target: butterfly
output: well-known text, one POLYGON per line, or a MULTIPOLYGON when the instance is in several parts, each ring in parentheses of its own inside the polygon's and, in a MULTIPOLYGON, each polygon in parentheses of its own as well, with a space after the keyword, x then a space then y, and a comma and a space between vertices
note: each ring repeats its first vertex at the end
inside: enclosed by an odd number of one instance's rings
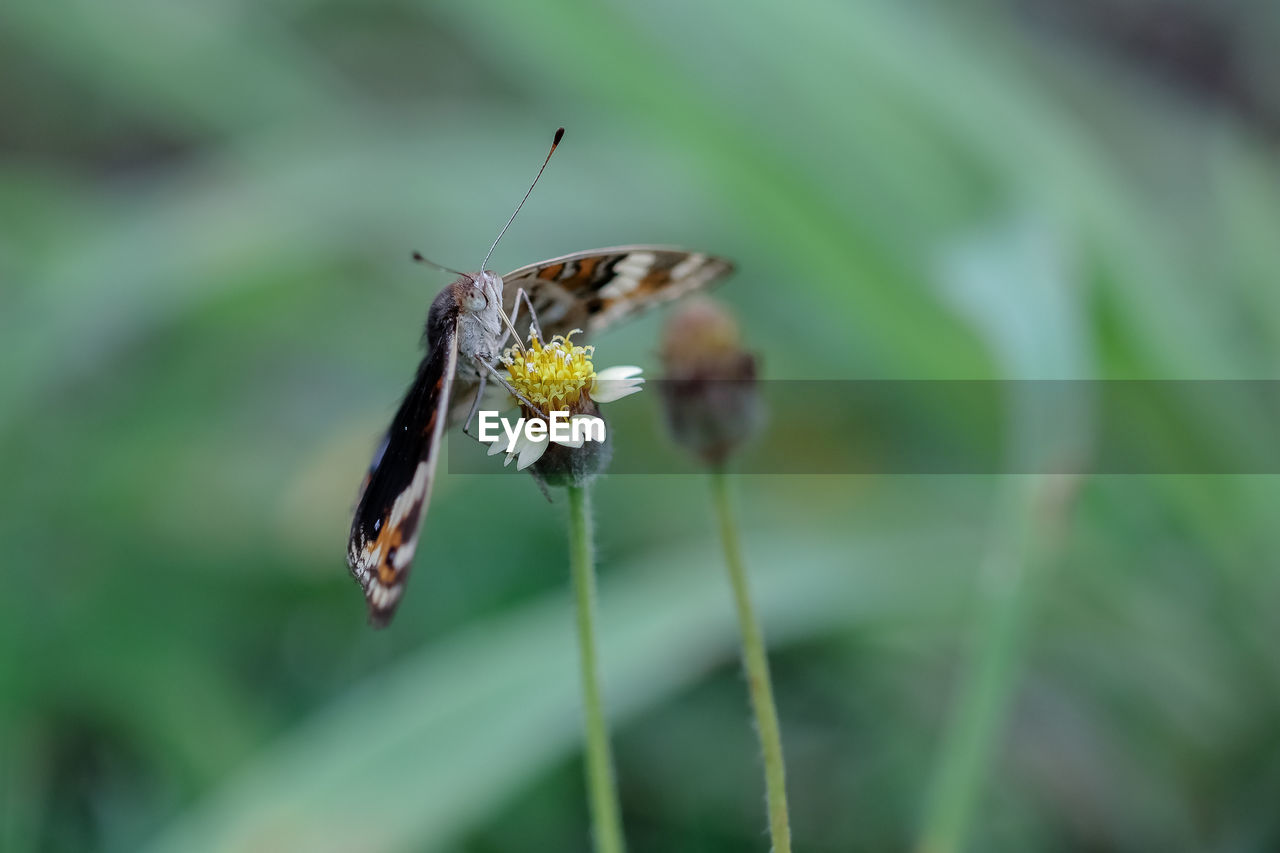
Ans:
MULTIPOLYGON (((347 564, 366 595, 370 624, 381 628, 390 622, 403 596, 429 500, 445 428, 471 419, 490 380, 518 396, 504 376, 497 360, 509 335, 517 335, 513 323, 523 304, 541 329, 544 340, 579 328, 589 336, 633 317, 648 308, 709 285, 732 271, 734 265, 720 257, 663 246, 622 246, 578 252, 526 266, 501 277, 483 267, 537 183, 537 178, 496 239, 478 273, 460 273, 432 302, 426 322, 424 356, 361 485, 348 545, 347 564)), ((562 138, 563 127, 556 134, 543 169, 562 138)))

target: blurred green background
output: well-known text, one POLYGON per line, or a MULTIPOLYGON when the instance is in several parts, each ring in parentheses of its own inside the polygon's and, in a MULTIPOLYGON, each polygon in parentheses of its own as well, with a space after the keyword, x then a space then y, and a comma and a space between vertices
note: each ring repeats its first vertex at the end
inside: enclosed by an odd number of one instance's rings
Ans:
MULTIPOLYGON (((735 258, 740 272, 722 289, 772 378, 1274 378, 1280 359, 1280 75, 1275 4, 1140 0, 937 2, 470 3, 9 0, 0 7, 0 635, 0 849, 6 851, 587 850, 562 500, 548 505, 526 478, 441 475, 406 602, 390 631, 372 632, 342 558, 357 483, 414 367, 425 308, 446 278, 408 263, 415 247, 445 264, 473 268, 527 184, 556 125, 568 137, 492 264, 498 271, 593 245, 665 241, 735 258)), ((910 850, 928 822, 975 851, 1256 851, 1280 849, 1280 486, 1275 477, 824 477, 738 477, 749 561, 772 652, 798 851, 910 850)), ((735 648, 736 630, 701 478, 617 476, 596 489, 604 665, 627 832, 633 851, 766 850, 762 786, 735 648)), ((1143 425, 1152 447, 1273 444, 1276 434, 1191 407, 1143 425)), ((601 338, 600 363, 655 365, 656 315, 601 338)), ((1012 435, 1059 429, 1064 448, 1088 446, 1087 418, 1043 417, 1012 400, 1012 435)), ((844 436, 796 453, 837 453, 844 436)), ((771 412, 776 428, 804 412, 771 412)))

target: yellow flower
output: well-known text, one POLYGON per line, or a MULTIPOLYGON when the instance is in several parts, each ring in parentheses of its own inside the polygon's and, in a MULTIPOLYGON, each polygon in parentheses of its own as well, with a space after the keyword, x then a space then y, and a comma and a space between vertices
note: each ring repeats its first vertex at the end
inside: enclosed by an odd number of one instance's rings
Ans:
MULTIPOLYGON (((592 363, 595 347, 575 345, 570 338, 581 331, 576 329, 565 335, 557 335, 545 344, 531 333, 528 348, 511 347, 505 350, 502 360, 512 387, 539 408, 535 412, 522 405, 525 416, 546 420, 549 412, 568 411, 572 420, 596 417, 595 403, 611 402, 639 391, 644 381, 639 367, 631 366, 610 367, 597 372, 592 363)), ((580 447, 582 442, 561 441, 549 438, 531 440, 522 432, 510 445, 504 436, 490 444, 490 455, 506 451, 505 465, 518 458, 517 467, 523 469, 538 461, 552 442, 573 448, 580 447)))
POLYGON ((512 385, 544 412, 579 409, 584 392, 594 402, 611 402, 638 391, 643 381, 640 367, 628 366, 611 367, 596 373, 593 364, 594 346, 579 346, 572 343, 572 335, 581 331, 576 329, 565 336, 556 335, 547 345, 531 334, 528 349, 508 348, 502 358, 512 385))

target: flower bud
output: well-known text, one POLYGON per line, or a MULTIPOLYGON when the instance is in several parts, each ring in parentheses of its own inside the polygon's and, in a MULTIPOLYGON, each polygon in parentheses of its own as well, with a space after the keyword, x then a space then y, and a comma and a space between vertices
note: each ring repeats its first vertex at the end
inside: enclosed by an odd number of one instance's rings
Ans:
POLYGON ((671 317, 666 326, 661 351, 666 375, 661 389, 668 428, 675 441, 713 466, 721 466, 730 454, 757 431, 764 418, 756 382, 757 365, 755 356, 743 349, 737 324, 728 311, 712 300, 704 298, 689 301, 671 317))

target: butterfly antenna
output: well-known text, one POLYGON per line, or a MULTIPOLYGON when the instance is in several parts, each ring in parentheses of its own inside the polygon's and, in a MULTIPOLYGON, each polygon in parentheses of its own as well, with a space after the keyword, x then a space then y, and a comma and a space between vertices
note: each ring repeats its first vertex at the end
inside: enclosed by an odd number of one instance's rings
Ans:
POLYGON ((532 184, 494 242, 481 265, 480 270, 486 269, 489 260, 494 250, 528 198, 550 159, 564 135, 564 128, 560 126, 555 133, 551 147, 532 184))
POLYGON ((439 270, 460 276, 464 276, 467 274, 438 263, 427 258, 417 251, 413 251, 412 256, 414 261, 424 264, 439 270))

